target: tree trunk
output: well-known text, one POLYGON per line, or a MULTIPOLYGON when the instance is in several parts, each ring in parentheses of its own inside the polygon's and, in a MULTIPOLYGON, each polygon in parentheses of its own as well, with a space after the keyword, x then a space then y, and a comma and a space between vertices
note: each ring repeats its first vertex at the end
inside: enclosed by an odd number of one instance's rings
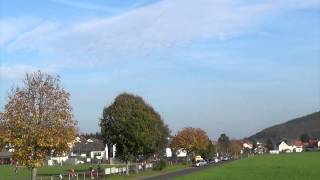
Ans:
POLYGON ((37 173, 37 169, 38 168, 34 167, 32 169, 32 175, 31 179, 34 180, 36 180, 37 173))
POLYGON ((126 175, 129 176, 129 161, 126 161, 126 175))

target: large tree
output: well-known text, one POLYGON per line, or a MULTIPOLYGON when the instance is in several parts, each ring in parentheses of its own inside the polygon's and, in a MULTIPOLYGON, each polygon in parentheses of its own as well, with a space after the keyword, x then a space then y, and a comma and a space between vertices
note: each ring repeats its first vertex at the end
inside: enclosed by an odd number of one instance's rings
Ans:
POLYGON ((241 141, 237 140, 231 140, 229 144, 230 153, 235 157, 238 158, 240 155, 242 147, 241 141))
POLYGON ((223 132, 223 135, 222 133, 218 139, 218 141, 219 149, 220 153, 229 153, 230 149, 230 142, 229 137, 225 134, 223 132))
POLYGON ((171 145, 170 145, 172 149, 177 150, 183 149, 187 152, 188 156, 193 156, 202 151, 206 150, 209 144, 209 139, 206 132, 203 130, 199 128, 185 127, 187 128, 184 128, 176 134, 172 140, 171 145))
POLYGON ((114 102, 109 106, 104 108, 103 112, 103 116, 100 121, 102 137, 107 144, 116 144, 116 157, 123 161, 128 165, 130 161, 135 161, 137 157, 144 157, 146 158, 152 155, 163 153, 167 144, 169 135, 169 129, 164 123, 161 117, 151 106, 144 102, 144 101, 141 97, 126 93, 122 93, 116 97, 114 102))
POLYGON ((69 150, 70 143, 74 140, 76 133, 76 123, 73 118, 71 106, 69 104, 69 98, 70 94, 63 89, 60 85, 60 80, 58 76, 56 77, 38 71, 31 74, 27 74, 22 87, 14 89, 8 97, 8 101, 5 106, 4 111, 0 116, 1 133, 0 136, 0 148, 6 146, 14 149, 13 155, 13 159, 26 166, 32 169, 32 179, 35 180, 37 172, 37 167, 41 166, 48 155, 59 155, 64 153, 69 150))

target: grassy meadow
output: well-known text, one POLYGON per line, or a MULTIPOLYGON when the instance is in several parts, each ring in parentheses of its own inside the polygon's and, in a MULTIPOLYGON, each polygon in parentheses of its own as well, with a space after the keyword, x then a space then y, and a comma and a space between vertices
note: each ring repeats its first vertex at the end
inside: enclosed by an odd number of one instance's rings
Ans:
POLYGON ((150 169, 145 171, 141 173, 135 174, 130 174, 130 176, 129 177, 125 176, 113 175, 115 176, 109 176, 105 178, 102 179, 105 180, 127 180, 125 179, 136 180, 141 179, 143 178, 156 176, 168 173, 180 170, 186 168, 188 168, 192 165, 190 164, 177 164, 173 165, 169 165, 164 169, 162 171, 158 171, 152 170, 150 169))
MULTIPOLYGON (((76 173, 87 172, 89 171, 90 166, 95 169, 97 169, 97 165, 93 164, 94 165, 88 164, 80 164, 82 165, 70 166, 72 165, 52 166, 45 166, 38 168, 38 173, 39 180, 42 176, 43 180, 50 179, 49 177, 61 174, 63 175, 67 175, 70 168, 74 168, 76 173)), ((16 166, 10 165, 1 165, 0 168, 0 180, 26 180, 30 179, 31 175, 31 170, 25 167, 20 167, 18 173, 16 174, 14 173, 15 167, 16 166)), ((111 165, 104 164, 100 164, 101 168, 111 167, 109 166, 111 165)), ((114 164, 113 167, 115 166, 114 164)))
MULTIPOLYGON (((57 175, 61 173, 61 174, 65 175, 64 179, 68 179, 66 175, 68 174, 68 172, 70 168, 74 168, 77 173, 88 172, 88 171, 91 165, 94 169, 97 169, 97 165, 83 164, 81 165, 71 166, 67 165, 59 166, 46 166, 38 168, 38 172, 37 179, 40 180, 42 177, 42 180, 50 180, 50 176, 55 176, 54 180, 58 180, 57 175)), ((173 165, 169 165, 164 169, 161 171, 155 171, 150 169, 143 172, 141 172, 137 174, 131 173, 129 177, 124 175, 113 175, 105 177, 100 179, 116 180, 131 179, 141 179, 142 177, 146 177, 160 175, 166 173, 172 172, 177 170, 182 169, 189 167, 190 167, 190 164, 185 165, 181 164, 177 164, 173 165)), ((23 167, 19 168, 19 170, 18 174, 15 174, 14 171, 15 167, 11 165, 1 165, 0 168, 0 180, 29 180, 31 176, 31 172, 30 169, 23 167)), ((101 169, 102 168, 110 167, 110 165, 104 164, 101 165, 101 169)), ((83 177, 79 178, 79 180, 83 179, 83 177)), ((113 168, 116 165, 112 165, 113 168)))
POLYGON ((313 180, 320 179, 320 152, 310 152, 306 153, 293 153, 277 155, 266 155, 256 156, 232 162, 216 167, 214 167, 188 175, 177 178, 175 179, 180 180, 246 180, 313 180))

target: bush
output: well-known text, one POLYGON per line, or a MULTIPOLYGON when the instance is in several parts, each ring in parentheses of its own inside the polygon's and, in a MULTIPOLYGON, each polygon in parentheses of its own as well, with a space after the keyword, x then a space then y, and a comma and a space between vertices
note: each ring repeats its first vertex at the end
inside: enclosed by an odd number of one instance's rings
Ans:
POLYGON ((153 167, 153 170, 158 170, 159 171, 163 170, 166 166, 167 164, 166 160, 162 159, 161 160, 156 162, 153 167))

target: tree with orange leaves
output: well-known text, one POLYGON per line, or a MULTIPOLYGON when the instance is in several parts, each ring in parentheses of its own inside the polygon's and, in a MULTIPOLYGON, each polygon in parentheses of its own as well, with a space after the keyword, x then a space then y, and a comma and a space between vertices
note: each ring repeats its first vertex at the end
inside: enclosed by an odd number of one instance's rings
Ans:
POLYGON ((181 149, 186 151, 188 155, 189 156, 193 156, 201 151, 206 149, 209 144, 209 139, 206 132, 203 130, 199 128, 185 127, 187 128, 184 128, 176 134, 172 140, 170 147, 175 151, 181 149))
POLYGON ((24 86, 20 88, 16 88, 8 97, 8 102, 5 106, 4 111, 0 115, 0 126, 1 131, 0 136, 0 148, 7 146, 14 149, 13 155, 13 159, 21 164, 26 166, 32 169, 32 180, 36 180, 37 167, 41 166, 48 155, 60 155, 69 150, 69 143, 75 139, 76 131, 76 122, 73 117, 72 109, 69 103, 69 98, 70 94, 63 89, 60 85, 60 81, 59 76, 55 77, 38 71, 31 74, 27 74, 23 84, 24 86))
POLYGON ((242 147, 241 141, 237 140, 230 140, 229 146, 230 150, 230 152, 235 158, 239 158, 241 153, 242 147))

